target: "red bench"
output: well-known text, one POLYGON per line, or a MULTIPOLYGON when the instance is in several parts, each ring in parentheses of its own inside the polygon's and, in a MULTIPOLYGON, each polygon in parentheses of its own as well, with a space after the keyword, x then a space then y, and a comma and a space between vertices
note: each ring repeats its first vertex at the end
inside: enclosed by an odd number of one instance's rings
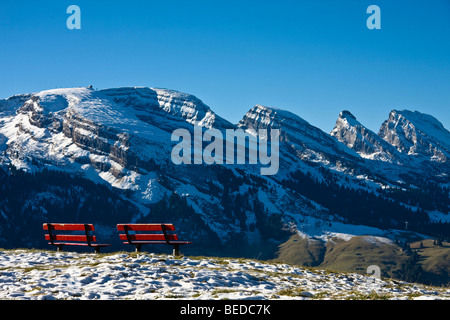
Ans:
POLYGON ((117 228, 119 232, 119 236, 124 244, 136 245, 136 252, 140 252, 143 244, 167 244, 173 246, 173 256, 179 256, 179 246, 192 243, 189 241, 180 241, 177 235, 173 233, 175 230, 174 224, 157 223, 159 224, 118 224, 117 228), (146 232, 144 233, 137 233, 139 232, 146 232))
POLYGON ((56 246, 58 252, 62 251, 64 245, 81 246, 86 246, 94 248, 96 253, 100 253, 100 248, 110 246, 110 244, 100 244, 96 242, 97 240, 96 236, 92 234, 95 230, 93 224, 78 224, 72 223, 68 224, 54 223, 43 223, 43 229, 48 232, 45 235, 45 239, 50 242, 48 244, 56 246), (66 233, 70 230, 70 234, 66 233), (64 231, 64 234, 60 233, 64 231))

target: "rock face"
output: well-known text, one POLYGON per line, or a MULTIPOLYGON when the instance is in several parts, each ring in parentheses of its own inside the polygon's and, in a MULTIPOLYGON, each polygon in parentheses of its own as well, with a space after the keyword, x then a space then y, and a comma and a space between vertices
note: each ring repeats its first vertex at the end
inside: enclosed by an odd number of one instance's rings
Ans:
POLYGON ((435 162, 449 164, 450 154, 450 132, 436 119, 432 116, 415 111, 414 112, 406 110, 401 111, 393 110, 390 114, 388 119, 382 124, 378 135, 392 145, 396 147, 399 152, 435 162))
POLYGON ((318 128, 312 125, 298 116, 288 111, 260 105, 257 105, 247 112, 243 118, 238 124, 238 127, 250 133, 254 134, 260 129, 280 129, 280 140, 282 144, 280 157, 284 160, 284 167, 288 167, 290 172, 297 167, 299 158, 303 163, 319 163, 324 166, 331 167, 358 167, 361 163, 361 157, 355 152, 318 128))
POLYGON ((12 161, 16 167, 28 167, 21 159, 37 158, 36 153, 40 153, 42 161, 74 162, 91 165, 103 172, 112 172, 114 176, 119 177, 120 168, 141 173, 154 170, 157 165, 170 165, 171 133, 180 127, 192 131, 193 126, 200 126, 206 129, 241 129, 254 136, 261 129, 279 129, 282 175, 314 163, 328 168, 356 175, 369 173, 375 162, 377 167, 399 170, 399 166, 389 168, 389 164, 402 166, 400 171, 417 170, 423 167, 423 161, 427 161, 426 170, 433 166, 432 175, 446 170, 441 165, 447 165, 450 153, 449 140, 450 134, 435 118, 417 112, 403 111, 393 111, 382 125, 378 135, 365 127, 348 111, 341 112, 333 130, 329 135, 291 112, 275 108, 258 105, 248 111, 236 126, 217 115, 197 97, 172 90, 137 87, 128 87, 95 91, 89 88, 59 89, 15 96, 1 102, 3 128, 0 133, 5 137, 3 147, 10 158, 2 156, 5 162, 12 161))
POLYGON ((449 165, 449 148, 450 134, 436 118, 416 111, 398 111, 394 110, 390 114, 388 119, 382 124, 378 134, 368 129, 363 125, 348 111, 341 112, 334 128, 330 134, 355 151, 362 157, 368 160, 373 160, 371 165, 385 172, 385 176, 395 171, 412 176, 422 175, 423 177, 444 174, 448 179, 449 165))
POLYGON ((201 126, 207 128, 233 128, 234 125, 217 115, 197 97, 172 90, 148 88, 131 88, 106 89, 99 92, 107 99, 111 100, 120 107, 131 109, 138 119, 144 122, 166 129, 171 132, 180 126, 186 126, 186 122, 193 125, 201 126))
POLYGON ((364 126, 347 110, 341 112, 337 120, 334 128, 329 135, 336 137, 335 138, 357 152, 362 158, 399 163, 399 155, 393 146, 388 143, 375 133, 364 126))

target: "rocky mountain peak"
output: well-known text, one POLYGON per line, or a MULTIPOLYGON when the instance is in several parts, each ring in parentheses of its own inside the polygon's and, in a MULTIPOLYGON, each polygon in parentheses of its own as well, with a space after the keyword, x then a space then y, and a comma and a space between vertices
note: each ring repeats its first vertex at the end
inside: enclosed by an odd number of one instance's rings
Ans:
POLYGON ((351 119, 352 120, 356 120, 356 118, 351 112, 347 110, 343 110, 341 113, 340 111, 339 118, 343 119, 347 119, 347 120, 351 119))
POLYGON ((402 110, 394 110, 389 113, 389 118, 382 124, 379 132, 379 136, 392 145, 396 147, 399 152, 409 155, 428 158, 432 161, 444 163, 449 161, 450 157, 450 132, 435 118, 430 115, 416 111, 402 110))
POLYGON ((351 127, 362 126, 358 120, 356 118, 351 112, 347 110, 342 110, 344 111, 340 112, 339 116, 336 122, 335 127, 332 132, 332 136, 333 135, 333 131, 335 131, 342 128, 347 128, 347 129, 351 127))
POLYGON ((308 122, 296 115, 286 110, 265 106, 260 105, 256 105, 247 112, 238 124, 239 127, 243 127, 254 130, 270 128, 281 129, 286 131, 291 127, 297 127, 297 128, 310 125, 308 122))
POLYGON ((394 148, 383 140, 378 135, 361 124, 351 112, 345 110, 340 113, 335 125, 330 135, 336 138, 336 139, 355 151, 362 157, 368 159, 376 159, 390 162, 395 161, 394 157, 396 152, 394 148))

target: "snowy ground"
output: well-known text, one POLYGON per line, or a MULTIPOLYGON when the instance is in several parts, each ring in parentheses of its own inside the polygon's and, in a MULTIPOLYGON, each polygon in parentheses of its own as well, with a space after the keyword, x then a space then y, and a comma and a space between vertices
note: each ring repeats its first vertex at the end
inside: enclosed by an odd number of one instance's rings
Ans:
POLYGON ((254 260, 194 257, 174 258, 168 255, 125 253, 103 254, 41 251, 33 250, 7 250, 0 252, 0 299, 35 299, 46 300, 50 299, 79 300, 170 299, 214 300, 229 299, 237 300, 246 299, 436 299, 450 299, 450 289, 430 287, 387 279, 382 279, 356 274, 331 273, 325 271, 296 267, 285 264, 269 263, 254 260))

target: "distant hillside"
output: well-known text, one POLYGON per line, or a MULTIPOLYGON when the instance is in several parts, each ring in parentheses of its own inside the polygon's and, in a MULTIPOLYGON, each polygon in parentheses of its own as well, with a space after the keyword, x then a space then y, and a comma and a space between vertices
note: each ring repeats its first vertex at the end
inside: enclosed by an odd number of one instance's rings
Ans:
POLYGON ((367 275, 367 268, 372 265, 378 266, 381 272, 381 276, 391 278, 427 284, 444 286, 448 285, 450 265, 450 244, 445 242, 440 247, 431 239, 403 244, 393 242, 385 238, 370 236, 355 236, 348 240, 333 238, 325 243, 319 239, 308 239, 294 234, 288 241, 280 245, 276 261, 298 265, 316 267, 333 271, 348 272, 356 272, 367 275))
POLYGON ((429 239, 428 240, 418 241, 410 244, 411 249, 417 252, 419 257, 419 262, 423 270, 423 283, 437 284, 446 286, 450 285, 449 281, 450 271, 450 243, 446 242, 442 242, 442 245, 435 244, 437 240, 429 239))

